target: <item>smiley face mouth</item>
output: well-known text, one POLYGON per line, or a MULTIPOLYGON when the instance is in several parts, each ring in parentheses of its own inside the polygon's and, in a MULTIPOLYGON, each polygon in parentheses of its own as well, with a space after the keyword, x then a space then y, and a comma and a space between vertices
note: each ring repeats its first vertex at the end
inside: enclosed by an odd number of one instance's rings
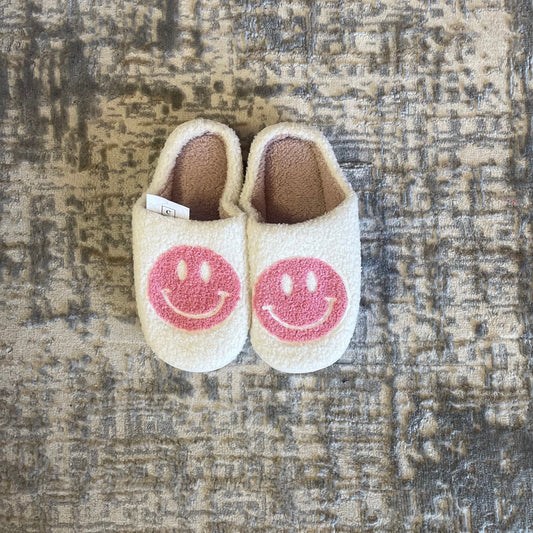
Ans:
POLYGON ((168 306, 176 313, 186 318, 193 319, 203 319, 212 317, 219 313, 223 306, 227 297, 229 296, 229 293, 224 291, 217 291, 220 298, 217 306, 210 310, 203 313, 195 314, 189 313, 182 311, 172 304, 168 296, 170 289, 166 288, 161 290, 164 299, 168 306))
POLYGON ((328 319, 332 312, 334 304, 337 299, 333 297, 326 297, 325 300, 328 301, 328 308, 323 316, 319 319, 311 323, 300 326, 293 325, 286 322, 281 319, 274 313, 272 305, 266 305, 262 307, 263 310, 267 310, 270 314, 273 319, 283 326, 288 329, 295 330, 307 330, 312 329, 324 323, 328 319))

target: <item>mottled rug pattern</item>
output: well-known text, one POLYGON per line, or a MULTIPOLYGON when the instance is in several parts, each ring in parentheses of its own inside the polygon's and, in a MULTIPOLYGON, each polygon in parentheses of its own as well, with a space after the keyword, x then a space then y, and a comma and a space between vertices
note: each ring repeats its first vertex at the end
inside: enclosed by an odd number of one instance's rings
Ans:
POLYGON ((138 2, 131 0, 4 0, 0 5, 0 174, 2 182, 0 236, 0 530, 9 532, 274 531, 524 531, 533 526, 533 420, 531 398, 533 295, 532 77, 533 7, 528 0, 373 1, 161 0, 138 2), (338 364, 311 375, 283 375, 265 366, 248 344, 236 362, 212 374, 187 374, 156 360, 142 338, 133 295, 130 220, 131 206, 149 179, 166 136, 178 123, 201 116, 228 123, 241 135, 245 151, 260 128, 284 120, 312 123, 326 133, 361 200, 363 287, 359 320, 350 348, 338 364))

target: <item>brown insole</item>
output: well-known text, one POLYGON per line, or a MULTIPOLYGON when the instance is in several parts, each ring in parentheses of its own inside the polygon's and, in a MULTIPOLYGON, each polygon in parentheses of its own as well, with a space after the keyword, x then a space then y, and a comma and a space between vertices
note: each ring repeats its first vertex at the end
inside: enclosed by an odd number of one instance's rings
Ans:
POLYGON ((271 223, 295 223, 305 221, 324 214, 338 205, 344 198, 344 193, 335 179, 331 174, 321 153, 314 143, 293 137, 283 137, 272 140, 264 150, 252 196, 252 205, 261 214, 263 221, 271 223))
POLYGON ((219 204, 227 178, 227 159, 225 143, 219 135, 208 133, 191 139, 184 147, 178 155, 167 182, 160 196, 190 208, 190 220, 215 220, 219 218, 219 204))

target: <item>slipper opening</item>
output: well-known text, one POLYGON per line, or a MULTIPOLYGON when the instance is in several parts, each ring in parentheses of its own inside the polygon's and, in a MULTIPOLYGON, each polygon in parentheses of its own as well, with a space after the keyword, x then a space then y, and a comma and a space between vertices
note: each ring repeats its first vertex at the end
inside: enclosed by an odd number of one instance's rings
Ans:
POLYGON ((346 195, 328 165, 318 145, 311 141, 291 136, 273 138, 263 150, 251 199, 252 205, 266 223, 298 223, 318 217, 334 209, 345 199, 346 195))
POLYGON ((190 209, 190 220, 215 220, 220 218, 219 213, 220 199, 223 193, 228 173, 228 168, 226 144, 220 134, 206 133, 190 140, 181 150, 177 156, 165 186, 159 195, 171 201, 185 206, 190 209))

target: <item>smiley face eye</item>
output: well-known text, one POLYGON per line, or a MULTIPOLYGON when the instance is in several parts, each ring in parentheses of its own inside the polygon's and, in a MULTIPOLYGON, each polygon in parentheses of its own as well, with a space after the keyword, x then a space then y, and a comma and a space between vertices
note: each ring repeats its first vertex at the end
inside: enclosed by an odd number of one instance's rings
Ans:
POLYGON ((283 292, 288 296, 292 293, 293 287, 293 282, 291 278, 288 274, 283 274, 282 278, 281 279, 281 284, 283 292))
POLYGON ((309 292, 313 293, 316 290, 317 286, 317 280, 316 276, 313 271, 309 271, 307 275, 306 282, 307 287, 309 291, 309 292))
POLYGON ((177 272, 179 280, 182 281, 186 278, 187 274, 187 267, 186 263, 183 259, 179 261, 177 268, 177 272))
POLYGON ((204 282, 208 282, 211 276, 211 269, 209 265, 209 263, 204 261, 201 265, 200 270, 200 274, 201 278, 204 282))

